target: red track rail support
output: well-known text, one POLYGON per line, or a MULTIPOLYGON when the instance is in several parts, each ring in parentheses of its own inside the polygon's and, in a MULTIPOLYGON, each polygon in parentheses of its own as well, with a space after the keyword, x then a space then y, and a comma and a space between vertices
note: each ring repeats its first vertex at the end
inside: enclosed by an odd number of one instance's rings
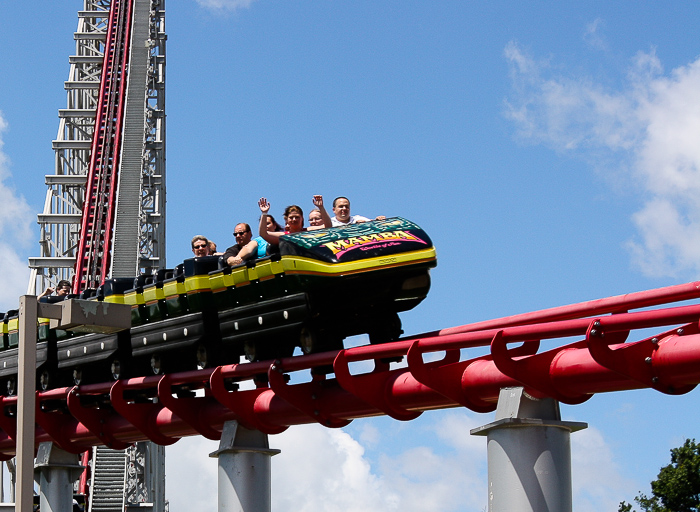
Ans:
MULTIPOLYGON (((330 407, 328 389, 335 387, 335 382, 327 381, 324 376, 314 375, 311 382, 292 386, 287 385, 287 377, 284 373, 285 365, 280 361, 276 361, 269 367, 268 376, 270 387, 275 394, 304 414, 315 421, 327 427, 334 428, 341 428, 349 424, 350 420, 337 417, 328 411, 330 407)), ((292 363, 286 367, 288 372, 293 369, 292 363)))
POLYGON ((654 359, 660 342, 676 338, 681 342, 688 340, 687 336, 698 338, 699 329, 697 323, 692 323, 678 329, 645 339, 635 343, 620 345, 613 348, 606 339, 600 321, 593 320, 586 334, 586 342, 592 356, 600 365, 638 382, 645 387, 649 387, 663 393, 673 395, 684 394, 695 388, 695 384, 676 387, 658 374, 654 367, 654 359))
MULTIPOLYGON (((596 310, 598 315, 478 330, 457 327, 450 334, 416 337, 388 344, 364 346, 340 351, 161 376, 154 376, 38 393, 36 442, 52 441, 73 452, 99 443, 119 447, 145 439, 168 445, 185 436, 204 435, 214 440, 220 437, 224 423, 235 419, 247 428, 270 434, 282 432, 290 425, 317 422, 330 427, 341 426, 356 418, 385 414, 406 421, 426 410, 462 406, 481 412, 494 410, 501 388, 521 385, 532 396, 553 398, 568 403, 580 403, 596 393, 651 388, 673 395, 688 392, 700 382, 700 304, 600 316, 597 306, 580 313, 596 310), (659 335, 633 340, 635 331, 659 328, 659 335), (350 365, 360 363, 359 369, 371 363, 375 368, 367 373, 353 373, 350 365), (409 366, 391 368, 386 361, 406 358, 409 366), (551 347, 560 338, 562 345, 539 353, 540 346, 546 339, 551 347), (335 378, 320 376, 317 368, 334 368, 335 378), (490 352, 462 360, 475 349, 490 352), (255 383, 253 389, 240 389, 240 383, 255 383), (443 352, 442 359, 427 362, 434 354, 443 352)), ((0 397, 0 458, 5 459, 14 454, 16 431, 16 397, 0 397)))
POLYGON ((396 420, 409 421, 418 417, 423 411, 410 411, 393 404, 387 391, 397 379, 401 377, 404 372, 400 370, 389 370, 389 365, 383 365, 375 359, 376 371, 361 375, 352 375, 349 368, 349 361, 347 351, 341 351, 336 357, 334 363, 334 371, 339 384, 342 388, 396 420))
MULTIPOLYGON (((159 445, 166 446, 173 444, 180 439, 177 437, 171 437, 161 433, 157 427, 157 415, 165 408, 161 401, 155 402, 140 402, 137 400, 128 400, 124 395, 125 390, 124 381, 117 381, 112 386, 110 390, 110 401, 115 411, 130 423, 137 429, 147 438, 159 445)), ((146 383, 144 379, 137 379, 141 385, 146 383)), ((143 388, 138 385, 137 390, 143 388)))
POLYGON ((195 396, 174 397, 176 392, 173 388, 174 380, 172 375, 164 375, 159 381, 157 386, 159 399, 164 406, 178 416, 190 426, 199 434, 211 440, 220 440, 221 433, 202 421, 201 411, 204 405, 202 401, 197 400, 195 396))
POLYGON ((80 423, 104 445, 112 449, 119 450, 126 449, 130 443, 124 443, 117 440, 109 433, 104 431, 104 425, 109 417, 110 411, 105 408, 101 409, 93 405, 87 408, 83 403, 77 387, 73 387, 69 392, 66 398, 68 410, 72 416, 76 418, 80 423))
POLYGON ((216 368, 209 378, 209 382, 213 397, 231 413, 235 414, 239 422, 246 428, 250 430, 258 430, 267 434, 277 434, 283 432, 288 427, 266 423, 255 413, 258 401, 262 394, 269 391, 264 388, 258 388, 247 392, 231 391, 227 388, 225 374, 231 379, 235 378, 237 370, 240 365, 233 365, 225 367, 220 367, 216 368))
POLYGON ((585 348, 585 342, 577 342, 552 350, 541 353, 536 352, 540 342, 524 341, 522 349, 534 344, 534 349, 528 357, 520 357, 516 349, 508 350, 507 343, 503 337, 503 331, 498 331, 491 342, 491 351, 494 362, 499 371, 532 390, 537 390, 538 397, 551 397, 563 403, 573 405, 582 403, 591 398, 591 394, 582 394, 572 397, 559 391, 556 384, 552 382, 549 370, 555 362, 556 358, 566 350, 585 348))

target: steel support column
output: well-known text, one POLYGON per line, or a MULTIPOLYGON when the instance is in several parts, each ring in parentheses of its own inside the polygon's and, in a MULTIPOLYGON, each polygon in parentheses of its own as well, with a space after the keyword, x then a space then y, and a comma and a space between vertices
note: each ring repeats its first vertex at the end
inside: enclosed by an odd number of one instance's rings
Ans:
POLYGON ((33 505, 33 470, 35 441, 36 371, 36 349, 38 310, 36 297, 31 295, 20 296, 19 323, 18 385, 17 424, 17 470, 18 474, 17 483, 16 508, 20 512, 30 512, 33 505))
POLYGON ((531 397, 520 387, 502 388, 500 393, 494 422, 472 430, 472 435, 487 435, 488 477, 488 512, 572 512, 572 502, 570 433, 586 428, 587 423, 562 421, 558 402, 551 398, 537 399, 531 397))
POLYGON ((40 444, 37 454, 36 468, 39 478, 40 500, 40 511, 45 512, 62 512, 72 510, 73 496, 73 484, 79 477, 84 469, 79 463, 78 455, 67 452, 59 448, 52 443, 45 442, 40 444))
POLYGON ((271 512, 271 456, 278 454, 281 450, 269 449, 268 435, 256 430, 250 430, 243 427, 236 421, 228 421, 224 426, 218 451, 212 453, 209 457, 218 458, 218 512, 271 512))

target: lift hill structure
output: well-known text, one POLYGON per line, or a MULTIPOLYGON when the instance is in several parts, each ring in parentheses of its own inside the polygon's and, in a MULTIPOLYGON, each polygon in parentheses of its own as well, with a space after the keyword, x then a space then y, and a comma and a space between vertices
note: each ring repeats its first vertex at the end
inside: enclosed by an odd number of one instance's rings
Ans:
MULTIPOLYGON (((69 78, 64 84, 67 94, 66 108, 59 110, 58 134, 52 145, 56 154, 54 174, 46 176, 47 193, 43 212, 37 216, 40 227, 40 255, 29 259, 30 275, 28 294, 53 286, 61 279, 73 279, 74 293, 97 287, 105 278, 131 276, 165 267, 165 0, 84 0, 83 9, 78 12, 78 27, 74 35, 77 50, 69 58, 69 78)), ((164 511, 164 449, 155 445, 141 443, 127 451, 115 452, 97 449, 82 458, 85 466, 91 457, 92 478, 81 477, 80 492, 98 489, 91 502, 96 511, 99 501, 103 499, 105 510, 122 510, 130 503, 153 503, 156 511, 164 511), (116 472, 121 477, 103 480, 99 475, 112 475, 116 472)))

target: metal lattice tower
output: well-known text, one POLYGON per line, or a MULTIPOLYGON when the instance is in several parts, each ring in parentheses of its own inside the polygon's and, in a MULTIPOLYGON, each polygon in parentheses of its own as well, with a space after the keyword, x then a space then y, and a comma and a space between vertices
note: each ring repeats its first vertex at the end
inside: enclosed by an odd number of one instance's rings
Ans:
MULTIPOLYGON (((121 145, 121 167, 117 186, 109 270, 98 278, 131 276, 165 266, 165 51, 164 0, 133 0, 130 62, 121 145)), ((56 155, 54 174, 46 176, 47 192, 43 213, 38 215, 40 230, 40 256, 28 259, 31 271, 28 294, 54 285, 61 279, 72 280, 76 265, 76 252, 81 240, 81 222, 97 112, 100 101, 100 86, 104 61, 111 0, 84 0, 84 10, 78 12, 79 22, 75 33, 76 53, 69 57, 70 69, 68 80, 64 84, 67 94, 67 108, 59 110, 59 126, 57 138, 52 143, 56 155)))
MULTIPOLYGON (((47 192, 43 213, 38 215, 40 230, 40 256, 28 259, 31 272, 27 293, 33 294, 64 279, 74 282, 74 292, 95 287, 111 277, 128 277, 165 267, 165 0, 84 0, 84 9, 78 12, 78 28, 74 34, 76 53, 69 57, 70 68, 68 80, 64 84, 67 94, 66 108, 59 110, 59 133, 52 144, 55 154, 55 173, 46 176, 47 192)), ((123 499, 111 510, 122 511, 125 503, 156 512, 163 512, 167 507, 164 496, 164 449, 151 443, 139 443, 127 452, 129 458, 140 463, 141 471, 123 471, 123 499)), ((101 463, 94 461, 93 470, 98 471, 101 463)))

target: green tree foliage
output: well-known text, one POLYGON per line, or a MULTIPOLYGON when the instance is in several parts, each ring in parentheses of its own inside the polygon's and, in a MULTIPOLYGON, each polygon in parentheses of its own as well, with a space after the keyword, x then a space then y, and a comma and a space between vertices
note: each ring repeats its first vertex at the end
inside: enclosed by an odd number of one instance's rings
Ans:
MULTIPOLYGON (((651 482, 652 496, 648 497, 641 493, 633 500, 639 505, 641 512, 700 512, 700 444, 696 444, 694 439, 687 439, 683 446, 671 450, 671 464, 661 468, 656 480, 651 482)), ((617 512, 633 512, 632 505, 622 501, 617 512)))

